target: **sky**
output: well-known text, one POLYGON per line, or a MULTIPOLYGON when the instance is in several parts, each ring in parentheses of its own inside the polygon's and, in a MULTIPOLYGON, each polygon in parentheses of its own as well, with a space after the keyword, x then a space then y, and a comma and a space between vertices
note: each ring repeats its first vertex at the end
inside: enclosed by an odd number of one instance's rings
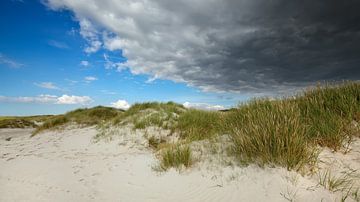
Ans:
POLYGON ((207 109, 225 109, 258 96, 278 96, 293 94, 307 86, 326 81, 360 80, 360 2, 356 0, 339 1, 335 0, 304 1, 270 0, 179 0, 173 1, 161 0, 4 0, 0 2, 0 115, 18 115, 57 114, 81 107, 90 107, 100 105, 125 109, 137 102, 158 101, 162 102, 173 101, 192 107, 207 109))

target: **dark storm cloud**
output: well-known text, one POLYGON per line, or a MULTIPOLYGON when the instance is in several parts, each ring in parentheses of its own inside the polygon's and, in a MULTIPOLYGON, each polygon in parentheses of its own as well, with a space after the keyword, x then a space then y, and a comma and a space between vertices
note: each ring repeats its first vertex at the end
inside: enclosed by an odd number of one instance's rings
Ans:
POLYGON ((143 0, 135 1, 99 1, 93 0, 89 3, 75 3, 65 0, 50 0, 48 5, 54 9, 64 8, 73 10, 79 20, 84 37, 97 35, 98 31, 93 27, 99 27, 103 30, 102 39, 105 48, 110 50, 123 49, 124 54, 128 59, 127 63, 119 66, 119 68, 129 67, 133 73, 145 73, 157 78, 165 78, 184 82, 205 90, 216 91, 247 92, 259 93, 264 92, 287 92, 318 81, 329 81, 347 79, 356 80, 360 79, 360 1, 349 0, 345 1, 325 0, 320 1, 254 0, 204 0, 192 1, 188 0, 170 1, 166 0, 150 1, 143 0))

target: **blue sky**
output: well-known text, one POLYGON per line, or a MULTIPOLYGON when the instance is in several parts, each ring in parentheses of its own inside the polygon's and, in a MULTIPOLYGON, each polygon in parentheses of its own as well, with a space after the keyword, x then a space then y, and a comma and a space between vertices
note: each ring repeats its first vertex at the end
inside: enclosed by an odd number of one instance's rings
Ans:
POLYGON ((311 1, 261 0, 244 0, 240 1, 224 0, 195 0, 157 1, 131 0, 1 0, 0 5, 0 115, 58 114, 77 108, 101 105, 125 108, 136 102, 157 101, 174 101, 189 107, 212 109, 221 109, 231 107, 255 97, 264 96, 276 97, 292 95, 309 86, 315 85, 319 82, 350 80, 360 81, 360 28, 359 1, 337 1, 315 4, 311 1))
POLYGON ((108 68, 113 64, 123 63, 128 59, 122 55, 122 49, 112 50, 103 48, 91 53, 84 51, 90 42, 80 34, 81 28, 74 12, 67 10, 53 10, 39 1, 31 0, 16 1, 6 0, 0 2, 0 9, 1 13, 0 26, 0 115, 59 114, 80 107, 89 107, 99 105, 109 106, 119 100, 124 100, 130 104, 137 102, 154 101, 173 101, 181 103, 190 102, 191 104, 206 103, 210 106, 217 105, 228 107, 235 105, 239 101, 247 99, 246 95, 212 91, 208 92, 196 87, 191 87, 188 83, 165 78, 153 79, 154 75, 141 73, 135 74, 128 68, 108 68))

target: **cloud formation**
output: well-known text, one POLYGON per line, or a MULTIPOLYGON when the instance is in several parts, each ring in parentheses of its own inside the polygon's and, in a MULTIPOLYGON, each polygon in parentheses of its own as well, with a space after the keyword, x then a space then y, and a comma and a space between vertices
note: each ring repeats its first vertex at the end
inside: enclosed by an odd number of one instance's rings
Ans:
POLYGON ((40 83, 34 83, 34 85, 35 85, 42 88, 55 90, 59 90, 61 89, 54 84, 55 83, 49 82, 42 82, 40 83))
POLYGON ((0 96, 0 102, 21 103, 30 103, 51 104, 67 104, 65 105, 72 104, 76 104, 85 105, 89 104, 94 101, 88 96, 84 96, 66 95, 67 94, 60 96, 61 97, 54 95, 43 94, 33 97, 22 96, 18 97, 14 97, 0 96))
POLYGON ((56 104, 77 104, 86 105, 94 101, 88 96, 78 96, 70 95, 70 96, 65 94, 60 97, 57 98, 56 104))
POLYGON ((90 83, 90 82, 98 80, 98 78, 96 77, 91 76, 87 76, 84 78, 85 82, 90 83))
POLYGON ((187 108, 192 108, 206 110, 224 110, 225 108, 224 106, 218 105, 213 105, 206 103, 194 103, 186 102, 182 104, 184 105, 183 106, 187 108))
POLYGON ((80 62, 80 65, 86 67, 88 67, 90 64, 88 61, 84 60, 80 62))
POLYGON ((95 0, 83 1, 61 0, 47 0, 47 6, 54 10, 66 9, 73 11, 81 27, 80 34, 89 42, 84 52, 91 53, 96 52, 102 47, 111 51, 121 49, 124 56, 128 59, 126 63, 116 66, 116 68, 129 68, 133 74, 147 74, 154 78, 169 79, 195 86, 207 91, 248 92, 256 93, 271 92, 287 92, 320 80, 360 79, 360 16, 358 12, 360 1, 354 0, 343 1, 331 0, 310 1, 264 0, 199 0, 195 1, 185 0, 172 1, 164 0, 149 1, 145 0, 95 0))
POLYGON ((1 53, 0 54, 0 64, 4 64, 9 67, 12 68, 19 68, 25 65, 23 64, 22 64, 14 60, 7 57, 1 53))
POLYGON ((70 48, 66 43, 54 40, 49 40, 48 43, 49 45, 55 47, 55 48, 64 49, 68 49, 70 48))
POLYGON ((130 104, 125 100, 119 100, 115 102, 112 102, 110 105, 110 106, 115 108, 120 109, 126 110, 130 108, 130 104))

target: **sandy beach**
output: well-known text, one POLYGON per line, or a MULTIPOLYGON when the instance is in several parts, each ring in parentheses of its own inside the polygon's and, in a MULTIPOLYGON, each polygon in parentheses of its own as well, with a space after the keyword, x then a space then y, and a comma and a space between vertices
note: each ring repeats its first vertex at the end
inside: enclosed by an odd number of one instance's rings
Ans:
MULTIPOLYGON (((343 195, 338 192, 332 192, 319 185, 317 175, 311 176, 307 175, 303 176, 298 173, 281 168, 262 168, 252 165, 246 167, 236 166, 212 165, 207 162, 198 162, 189 169, 180 172, 174 169, 163 172, 158 172, 153 169, 157 162, 156 157, 141 139, 132 138, 120 138, 109 141, 94 141, 93 137, 98 131, 93 127, 78 129, 74 128, 57 131, 49 131, 30 138, 31 129, 0 129, 0 201, 142 201, 287 201, 291 200, 300 201, 339 201, 343 195), (12 137, 9 142, 7 137, 12 137)), ((340 153, 335 153, 325 149, 320 154, 320 169, 336 168, 337 172, 360 169, 360 141, 357 140, 351 144, 351 151, 344 155, 340 153)))
POLYGON ((25 0, 0 0, 0 202, 248 202, 360 202, 360 0, 341 1, 231 0, 25 0))

